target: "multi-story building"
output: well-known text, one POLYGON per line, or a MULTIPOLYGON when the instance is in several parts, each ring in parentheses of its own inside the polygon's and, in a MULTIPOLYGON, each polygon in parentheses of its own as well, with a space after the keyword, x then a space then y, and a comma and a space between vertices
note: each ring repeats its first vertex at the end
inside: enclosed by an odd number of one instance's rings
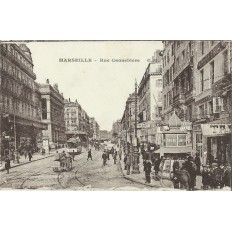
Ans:
POLYGON ((165 123, 167 123, 174 111, 182 122, 182 126, 185 125, 191 135, 191 143, 194 151, 199 152, 203 163, 206 163, 211 154, 217 162, 222 163, 228 162, 230 152, 231 124, 230 120, 231 114, 231 43, 219 41, 164 41, 163 62, 163 115, 165 123))
POLYGON ((41 98, 38 85, 35 81, 36 79, 36 75, 33 71, 33 62, 29 48, 24 44, 17 44, 9 43, 0 45, 0 89, 1 119, 1 129, 0 138, 3 134, 8 137, 7 146, 18 149, 19 147, 28 146, 36 147, 40 141, 41 130, 46 129, 46 124, 41 122, 41 98))
MULTIPOLYGON (((126 104, 125 108, 121 122, 122 131, 121 135, 121 139, 125 147, 125 145, 126 141, 131 144, 133 143, 135 136, 135 97, 135 93, 131 93, 133 94, 130 94, 126 102, 126 104)), ((138 106, 137 108, 137 113, 138 111, 138 106)))
POLYGON ((66 133, 67 139, 71 138, 72 137, 79 137, 83 142, 87 142, 87 140, 92 139, 97 140, 99 136, 99 126, 95 119, 88 116, 88 114, 83 110, 81 106, 77 101, 77 99, 75 102, 71 102, 69 97, 69 100, 65 100, 65 114, 64 118, 65 118, 66 133))
POLYGON ((218 163, 226 163, 230 161, 231 133, 231 119, 232 115, 231 89, 231 42, 215 41, 197 41, 195 47, 196 51, 195 55, 196 67, 195 83, 196 87, 195 100, 195 112, 196 112, 193 123, 193 133, 194 149, 200 153, 204 164, 207 160, 207 158, 211 154, 218 163))
POLYGON ((112 132, 111 130, 112 137, 115 143, 118 143, 120 145, 121 132, 122 128, 121 120, 120 119, 118 120, 117 121, 113 123, 112 128, 112 132))
POLYGON ((93 137, 92 135, 93 140, 99 140, 99 132, 100 128, 98 123, 97 122, 93 116, 91 119, 90 117, 90 122, 92 133, 93 137))
POLYGON ((85 132, 81 130, 80 125, 81 115, 81 111, 82 109, 80 105, 77 101, 77 99, 75 102, 71 102, 69 98, 69 100, 65 100, 65 108, 64 115, 66 130, 65 134, 66 132, 67 139, 71 138, 71 137, 83 135, 85 134, 85 132))
POLYGON ((47 130, 43 131, 43 138, 49 139, 50 146, 52 144, 61 145, 65 143, 66 141, 65 131, 64 112, 64 101, 63 94, 59 92, 58 85, 58 84, 51 86, 49 82, 49 79, 47 79, 46 84, 40 84, 39 86, 39 90, 41 94, 42 102, 42 121, 47 124, 47 130))
POLYGON ((157 50, 151 62, 148 66, 139 85, 138 92, 138 97, 139 107, 138 114, 139 118, 138 131, 138 136, 141 142, 151 143, 155 143, 156 139, 155 137, 156 133, 156 124, 160 122, 161 118, 162 106, 162 60, 160 54, 161 50, 157 50))
POLYGON ((163 64, 163 111, 164 121, 167 123, 172 114, 173 111, 175 111, 179 118, 183 121, 191 121, 194 108, 194 95, 195 91, 194 80, 193 78, 196 71, 194 68, 194 62, 193 58, 195 53, 195 41, 164 41, 163 64))

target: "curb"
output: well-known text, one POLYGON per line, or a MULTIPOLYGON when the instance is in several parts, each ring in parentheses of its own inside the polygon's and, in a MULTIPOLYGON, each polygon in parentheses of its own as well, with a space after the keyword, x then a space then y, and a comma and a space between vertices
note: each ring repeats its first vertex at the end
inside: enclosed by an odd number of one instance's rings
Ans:
MULTIPOLYGON (((21 166, 27 164, 35 162, 41 160, 54 156, 54 154, 50 155, 48 155, 44 157, 42 157, 38 159, 30 161, 24 163, 20 163, 14 166, 10 167, 10 169, 21 166)), ((5 168, 1 170, 1 171, 5 171, 5 168)))
POLYGON ((135 183, 142 184, 142 185, 156 188, 160 188, 163 187, 162 184, 158 185, 146 183, 136 180, 130 177, 126 176, 122 170, 122 166, 120 161, 119 160, 119 165, 124 178, 129 180, 135 183))

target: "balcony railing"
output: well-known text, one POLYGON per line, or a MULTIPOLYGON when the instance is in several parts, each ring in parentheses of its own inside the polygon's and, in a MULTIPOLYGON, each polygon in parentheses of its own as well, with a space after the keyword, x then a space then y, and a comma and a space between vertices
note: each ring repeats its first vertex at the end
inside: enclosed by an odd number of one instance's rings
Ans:
POLYGON ((1 44, 1 49, 2 53, 6 55, 7 57, 8 58, 14 63, 24 70, 25 72, 35 80, 36 78, 36 74, 21 61, 9 51, 2 45, 1 44))
POLYGON ((173 97, 173 103, 175 104, 180 103, 184 103, 186 98, 184 97, 186 96, 182 93, 179 94, 173 97))

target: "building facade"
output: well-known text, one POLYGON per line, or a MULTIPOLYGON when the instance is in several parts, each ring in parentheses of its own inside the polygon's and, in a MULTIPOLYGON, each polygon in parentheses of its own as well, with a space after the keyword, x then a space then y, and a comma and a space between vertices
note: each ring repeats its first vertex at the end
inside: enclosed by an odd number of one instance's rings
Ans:
MULTIPOLYGON (((135 138, 135 93, 131 93, 133 94, 130 94, 126 102, 126 104, 122 119, 121 120, 121 130, 122 128, 121 135, 121 143, 124 147, 126 144, 126 142, 132 144, 135 138)), ((138 111, 138 104, 137 106, 137 113, 138 111)))
POLYGON ((86 142, 90 140, 97 140, 99 137, 99 126, 95 119, 93 117, 89 117, 88 115, 78 102, 76 99, 75 102, 70 101, 70 98, 69 100, 65 100, 65 117, 64 115, 65 121, 66 132, 67 139, 71 138, 72 137, 78 137, 84 142, 86 142))
POLYGON ((24 44, 9 44, 0 44, 0 89, 1 119, 1 129, 0 133, 2 145, 9 147, 16 149, 26 146, 30 146, 36 148, 41 141, 41 131, 46 129, 46 124, 42 123, 41 118, 41 97, 38 84, 36 82, 36 75, 33 71, 33 62, 29 48, 24 44), (4 141, 4 137, 7 137, 8 141, 4 141))
POLYGON ((49 82, 49 79, 47 79, 46 84, 40 84, 39 86, 39 90, 41 94, 42 110, 42 121, 47 124, 47 130, 43 131, 43 139, 49 139, 49 144, 62 145, 66 142, 65 130, 64 113, 64 100, 63 95, 59 92, 58 85, 51 86, 49 82))
POLYGON ((157 50, 151 62, 148 66, 139 85, 138 92, 138 115, 139 119, 138 124, 138 135, 140 142, 147 143, 155 143, 156 139, 156 123, 160 123, 161 119, 162 107, 162 58, 160 55, 161 50, 157 50))
POLYGON ((191 142, 193 147, 193 151, 199 153, 203 164, 207 163, 211 154, 214 160, 219 163, 224 163, 228 162, 230 153, 231 129, 231 67, 231 43, 223 41, 164 41, 163 62, 163 115, 165 124, 170 118, 174 111, 184 124, 192 124, 191 135, 191 142))
POLYGON ((230 162, 231 144, 231 110, 232 112, 231 91, 231 42, 215 41, 198 41, 195 48, 196 50, 195 58, 196 64, 196 71, 197 75, 195 77, 196 92, 195 97, 195 110, 196 114, 193 123, 193 131, 194 149, 201 154, 203 163, 207 162, 210 155, 212 156, 214 160, 220 164, 224 164, 230 162))

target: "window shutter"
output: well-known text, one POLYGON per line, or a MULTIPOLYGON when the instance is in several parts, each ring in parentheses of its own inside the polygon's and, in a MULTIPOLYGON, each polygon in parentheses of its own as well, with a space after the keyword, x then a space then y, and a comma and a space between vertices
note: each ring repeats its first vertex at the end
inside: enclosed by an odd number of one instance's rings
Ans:
POLYGON ((220 97, 214 97, 213 100, 213 113, 220 113, 220 106, 221 104, 220 97))

